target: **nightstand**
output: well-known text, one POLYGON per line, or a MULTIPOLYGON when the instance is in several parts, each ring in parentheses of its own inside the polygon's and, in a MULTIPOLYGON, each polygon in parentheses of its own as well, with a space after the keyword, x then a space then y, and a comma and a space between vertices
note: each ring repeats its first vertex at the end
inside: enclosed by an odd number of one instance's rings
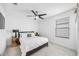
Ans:
POLYGON ((17 45, 17 41, 16 43, 17 39, 18 38, 12 37, 12 38, 11 42, 12 41, 11 45, 12 47, 16 47, 17 45))

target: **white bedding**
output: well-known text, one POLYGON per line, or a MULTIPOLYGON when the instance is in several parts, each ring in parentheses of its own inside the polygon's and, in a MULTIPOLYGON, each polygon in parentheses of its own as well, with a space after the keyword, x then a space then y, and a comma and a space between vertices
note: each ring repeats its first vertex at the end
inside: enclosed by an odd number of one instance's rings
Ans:
POLYGON ((27 52, 36 48, 48 42, 48 38, 42 37, 29 37, 25 38, 27 37, 22 37, 21 39, 20 37, 21 46, 20 46, 22 54, 22 55, 26 55, 27 52))

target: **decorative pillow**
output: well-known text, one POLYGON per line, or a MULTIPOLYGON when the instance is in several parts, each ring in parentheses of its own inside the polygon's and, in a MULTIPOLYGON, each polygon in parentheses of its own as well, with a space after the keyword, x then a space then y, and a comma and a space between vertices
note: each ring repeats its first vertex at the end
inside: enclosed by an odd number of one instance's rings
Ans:
POLYGON ((26 35, 28 36, 26 37, 32 37, 32 34, 30 33, 26 35))
POLYGON ((33 33, 21 33, 20 36, 21 37, 27 38, 28 37, 35 37, 35 34, 33 33))
POLYGON ((35 33, 31 33, 33 38, 34 36, 35 38, 35 33))

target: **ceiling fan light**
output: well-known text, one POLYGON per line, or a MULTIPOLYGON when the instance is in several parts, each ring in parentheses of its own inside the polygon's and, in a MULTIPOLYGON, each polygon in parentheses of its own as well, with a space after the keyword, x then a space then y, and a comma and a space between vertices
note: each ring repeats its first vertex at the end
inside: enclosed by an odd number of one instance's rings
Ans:
POLYGON ((34 17, 37 19, 38 19, 38 16, 34 17))

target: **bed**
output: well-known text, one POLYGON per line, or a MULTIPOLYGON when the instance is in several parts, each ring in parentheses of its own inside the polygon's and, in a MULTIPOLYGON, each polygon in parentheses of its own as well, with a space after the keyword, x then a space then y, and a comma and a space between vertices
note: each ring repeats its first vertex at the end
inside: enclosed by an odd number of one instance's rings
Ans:
POLYGON ((26 56, 24 55, 28 56, 36 52, 42 48, 46 46, 48 46, 48 38, 36 36, 32 37, 27 37, 27 33, 23 32, 25 33, 22 32, 21 34, 20 41, 21 44, 20 47, 22 54, 22 56, 26 56))

